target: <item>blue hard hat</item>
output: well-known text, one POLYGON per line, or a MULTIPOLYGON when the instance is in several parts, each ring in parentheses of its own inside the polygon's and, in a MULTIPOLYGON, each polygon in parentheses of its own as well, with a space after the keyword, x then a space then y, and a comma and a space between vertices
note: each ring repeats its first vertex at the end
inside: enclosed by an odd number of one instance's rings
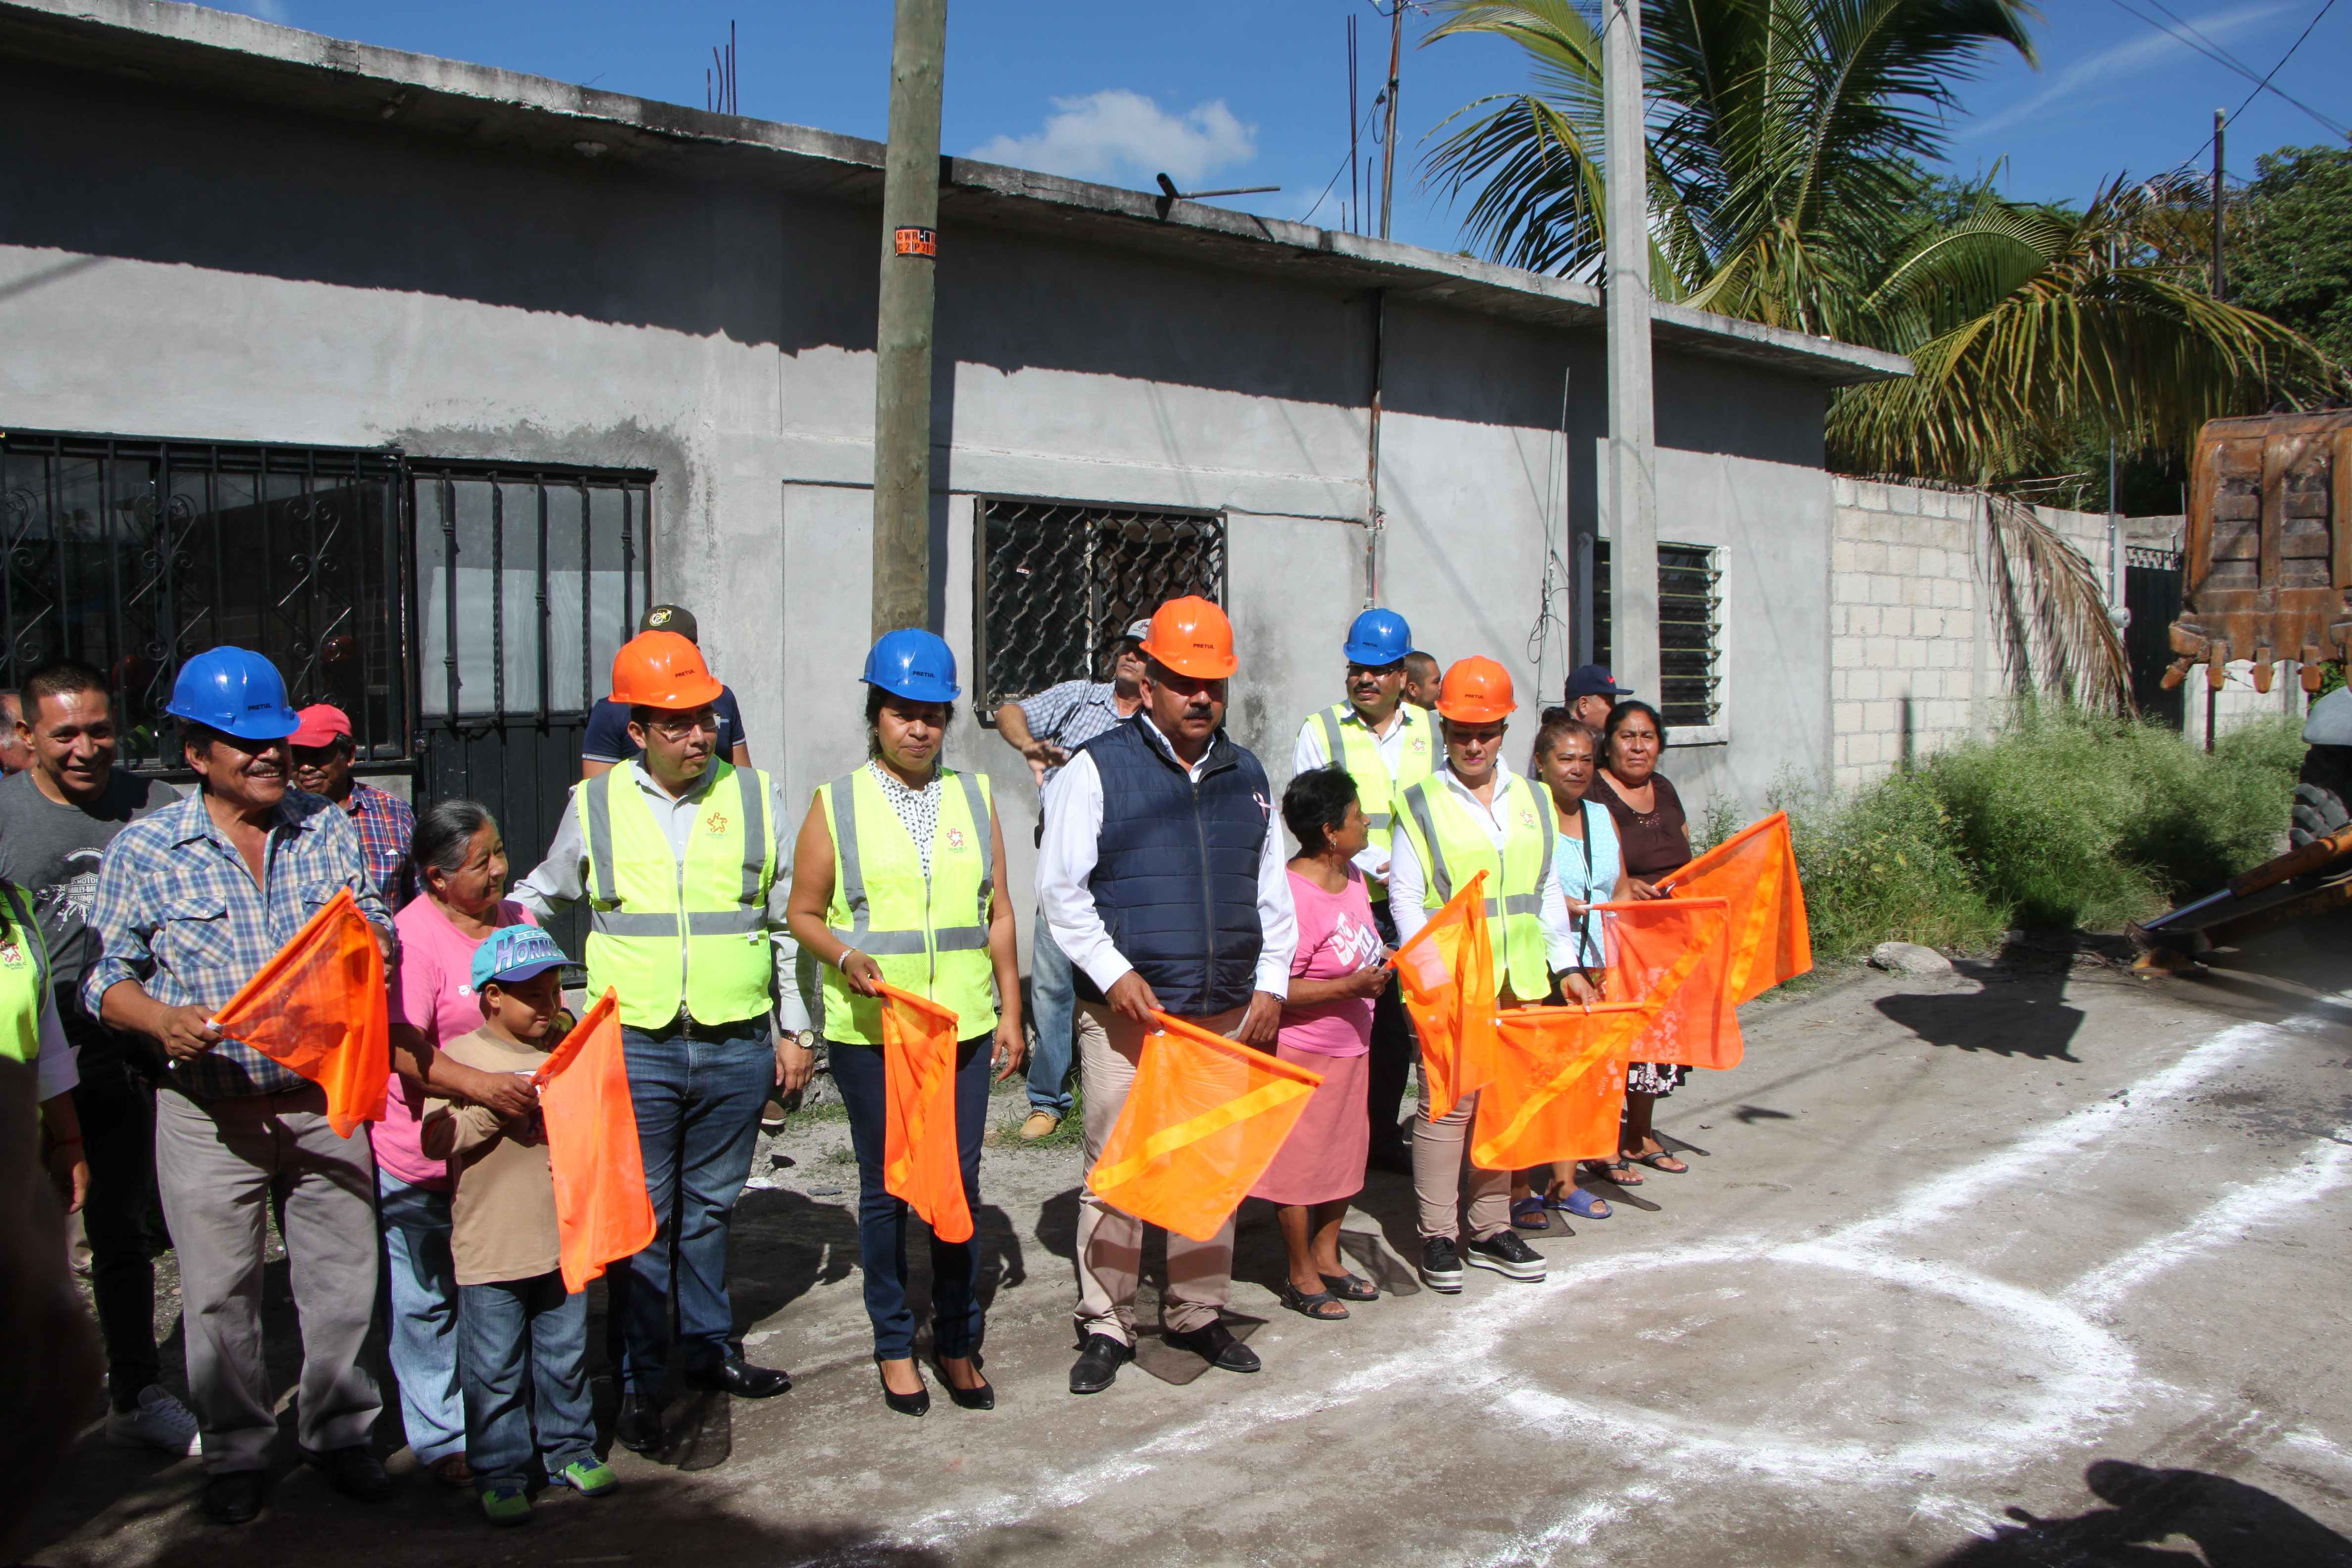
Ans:
POLYGON ((876 642, 867 658, 860 679, 892 694, 913 701, 950 702, 960 695, 954 655, 945 640, 925 629, 907 628, 887 632, 876 642))
POLYGON ((301 724, 288 700, 284 681, 274 663, 257 653, 224 645, 187 659, 179 671, 166 712, 183 721, 203 725, 240 740, 272 741, 292 736, 301 724))
POLYGON ((1413 647, 1412 633, 1403 616, 1388 608, 1376 608, 1362 612, 1352 623, 1342 652, 1350 663, 1372 667, 1381 667, 1400 662, 1413 647))

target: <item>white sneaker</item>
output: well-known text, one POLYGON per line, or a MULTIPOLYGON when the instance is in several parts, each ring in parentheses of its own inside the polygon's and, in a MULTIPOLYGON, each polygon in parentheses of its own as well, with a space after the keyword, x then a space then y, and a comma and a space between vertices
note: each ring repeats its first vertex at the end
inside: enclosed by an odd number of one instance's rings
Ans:
POLYGON ((157 1384, 140 1392, 138 1405, 131 1411, 110 1411, 105 1421, 105 1437, 110 1445, 121 1447, 150 1447, 190 1458, 201 1455, 201 1436, 197 1421, 192 1413, 165 1388, 157 1384))

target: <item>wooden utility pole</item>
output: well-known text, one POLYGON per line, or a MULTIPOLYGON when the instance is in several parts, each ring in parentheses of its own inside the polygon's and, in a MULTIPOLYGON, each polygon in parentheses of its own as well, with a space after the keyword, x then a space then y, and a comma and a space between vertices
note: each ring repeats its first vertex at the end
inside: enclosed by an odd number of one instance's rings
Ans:
POLYGON ((876 399, 871 624, 875 637, 897 628, 927 626, 929 609, 930 419, 940 132, 946 0, 897 0, 883 205, 876 399))
POLYGON ((1618 683, 1661 707, 1654 435, 1650 304, 1643 63, 1639 0, 1603 0, 1603 39, 1606 203, 1605 290, 1607 319, 1611 547, 1612 669, 1618 683))
POLYGON ((2212 234, 2211 240, 2210 289, 2211 296, 2218 300, 2226 300, 2226 276, 2224 256, 2224 168, 2223 146, 2226 117, 2222 110, 2217 109, 2214 115, 2213 153, 2210 200, 2212 234))
POLYGON ((1406 0, 1391 0, 1391 51, 1385 89, 1386 111, 1380 237, 1385 240, 1391 237, 1400 84, 1402 23, 1406 0))

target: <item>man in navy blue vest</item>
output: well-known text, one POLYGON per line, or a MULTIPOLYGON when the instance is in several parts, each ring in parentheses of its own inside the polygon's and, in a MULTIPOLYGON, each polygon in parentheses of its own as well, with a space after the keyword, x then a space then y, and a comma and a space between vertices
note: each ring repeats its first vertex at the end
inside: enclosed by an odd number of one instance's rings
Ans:
MULTIPOLYGON (((1148 659, 1140 711, 1080 748, 1045 789, 1037 897, 1053 939, 1071 961, 1079 1003, 1078 1044, 1088 1168, 1097 1161, 1123 1108, 1155 1009, 1272 1052, 1297 934, 1266 776, 1258 760, 1223 733, 1227 679, 1236 668, 1231 624, 1214 605, 1190 595, 1160 605, 1142 649, 1148 659)), ((1082 1194, 1076 1243, 1081 1295, 1076 1319, 1081 1352, 1070 1376, 1073 1394, 1101 1392, 1134 1353, 1134 1298, 1146 1226, 1087 1190, 1082 1194)), ((1162 1339, 1233 1373, 1256 1372, 1260 1361, 1220 1321, 1230 1292, 1233 1227, 1231 1219, 1206 1243, 1170 1233, 1162 1339)))

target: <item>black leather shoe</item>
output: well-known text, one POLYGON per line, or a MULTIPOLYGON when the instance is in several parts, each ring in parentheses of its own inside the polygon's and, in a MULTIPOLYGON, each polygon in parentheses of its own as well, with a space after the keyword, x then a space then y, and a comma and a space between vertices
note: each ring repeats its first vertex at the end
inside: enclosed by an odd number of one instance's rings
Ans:
POLYGON ((693 1387, 723 1391, 737 1396, 755 1399, 771 1397, 787 1392, 791 1386, 790 1375, 782 1370, 755 1367, 738 1356, 687 1375, 687 1382, 693 1387))
POLYGON ((1131 1347, 1108 1335, 1097 1332, 1088 1334, 1069 1375, 1069 1390, 1076 1394, 1087 1394, 1100 1392, 1111 1386, 1120 1366, 1134 1359, 1134 1352, 1131 1347))
POLYGON ((1215 1367, 1234 1373, 1248 1373, 1260 1371, 1262 1363, 1256 1354, 1234 1337, 1222 1322, 1214 1322, 1202 1329, 1186 1332, 1163 1331, 1162 1339, 1169 1345, 1199 1354, 1215 1367))
POLYGON ((373 1502, 387 1500, 393 1489, 383 1465, 362 1447, 353 1446, 327 1451, 304 1450, 301 1457, 308 1465, 320 1472, 335 1490, 356 1500, 373 1502))
POLYGON ((202 1509, 208 1519, 222 1525, 240 1525, 252 1521, 260 1512, 265 1488, 265 1473, 260 1471, 237 1471, 211 1476, 202 1495, 202 1509))
MULTIPOLYGON (((960 1408, 973 1410, 992 1410, 994 1406, 993 1388, 983 1379, 977 1387, 967 1389, 958 1388, 949 1375, 943 1363, 935 1361, 934 1367, 952 1403, 960 1408)), ((978 1371, 979 1362, 976 1356, 973 1361, 974 1371, 978 1371)))
POLYGON ((653 1396, 634 1393, 623 1393, 614 1426, 614 1441, 633 1452, 645 1453, 661 1447, 664 1435, 659 1404, 653 1396))
MULTIPOLYGON (((916 1417, 926 1415, 931 1404, 928 1386, 920 1386, 913 1394, 900 1394, 890 1389, 886 1377, 882 1377, 882 1390, 887 1407, 896 1413, 916 1417)), ((881 1376, 882 1358, 877 1355, 877 1376, 881 1376)), ((917 1372, 919 1385, 922 1383, 919 1366, 917 1372)))

